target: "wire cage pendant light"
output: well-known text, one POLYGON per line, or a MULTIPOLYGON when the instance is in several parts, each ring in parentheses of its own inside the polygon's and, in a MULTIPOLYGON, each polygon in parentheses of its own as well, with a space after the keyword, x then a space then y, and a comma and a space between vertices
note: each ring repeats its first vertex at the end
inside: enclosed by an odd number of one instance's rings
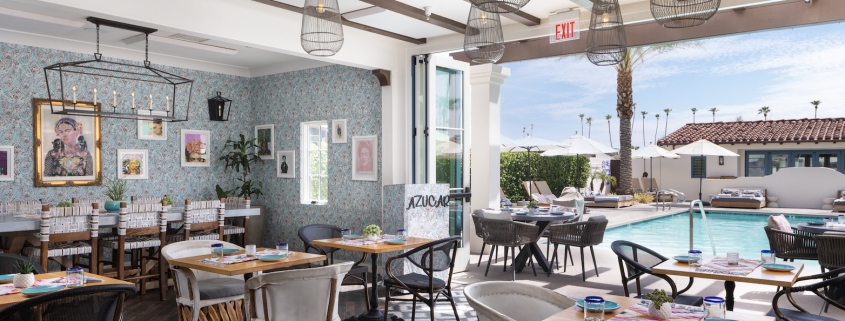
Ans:
POLYGON ((469 0, 473 5, 484 11, 491 13, 512 13, 518 11, 527 4, 530 0, 469 0))
POLYGON ((617 0, 592 0, 593 4, 591 14, 587 44, 586 54, 590 62, 598 66, 602 66, 615 65, 622 61, 627 53, 627 42, 620 8, 617 0))
POLYGON ((332 56, 340 50, 344 42, 344 37, 342 27, 342 21, 339 6, 337 0, 306 0, 303 8, 303 12, 301 34, 301 44, 304 50, 309 54, 316 56, 332 56))
POLYGON ((684 28, 698 26, 703 24, 715 14, 719 8, 721 0, 650 0, 650 8, 652 15, 659 24, 666 28, 684 28))
POLYGON ((477 63, 496 63, 503 55, 505 46, 503 36, 501 21, 498 13, 482 11, 473 4, 469 13, 464 41, 464 52, 468 58, 477 63))

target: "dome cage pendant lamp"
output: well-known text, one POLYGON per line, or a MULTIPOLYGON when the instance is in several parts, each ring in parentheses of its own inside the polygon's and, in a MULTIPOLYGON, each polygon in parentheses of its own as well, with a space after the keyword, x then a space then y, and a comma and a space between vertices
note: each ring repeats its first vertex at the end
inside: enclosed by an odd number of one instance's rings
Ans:
POLYGON ((97 32, 96 52, 92 60, 55 63, 44 68, 46 86, 52 114, 138 120, 158 120, 166 122, 182 122, 188 120, 193 80, 182 77, 153 67, 149 60, 149 35, 158 30, 94 17, 90 17, 86 20, 95 24, 97 32), (103 60, 99 48, 100 25, 143 33, 146 39, 145 59, 143 65, 103 60), (93 92, 93 108, 85 108, 77 102, 78 89, 83 97, 93 92), (101 93, 112 93, 98 103, 97 87, 101 87, 101 93), (184 118, 177 116, 177 111, 184 112, 184 118), (67 84, 73 90, 65 90, 67 84))
POLYGON ((344 36, 342 26, 342 20, 339 7, 337 0, 306 0, 303 10, 301 33, 301 46, 308 54, 316 56, 332 56, 338 52, 342 47, 344 42, 344 36))
POLYGON ((464 41, 464 52, 469 59, 476 63, 496 63, 503 55, 505 47, 500 17, 498 13, 486 12, 481 10, 473 4, 469 13, 464 41))
POLYGON ((721 0, 650 0, 650 9, 653 17, 659 24, 666 28, 684 28, 698 26, 703 24, 715 14, 719 8, 721 0))
POLYGON ((591 14, 587 44, 586 54, 590 62, 598 66, 604 66, 615 65, 624 60, 627 53, 627 43, 624 26, 620 9, 619 4, 617 0, 592 0, 593 4, 591 14))
POLYGON ((209 115, 211 121, 228 121, 231 110, 233 100, 223 97, 222 98, 222 93, 218 91, 216 96, 212 98, 208 99, 209 115))
POLYGON ((512 13, 518 11, 527 4, 530 0, 469 0, 473 5, 483 11, 490 13, 512 13))

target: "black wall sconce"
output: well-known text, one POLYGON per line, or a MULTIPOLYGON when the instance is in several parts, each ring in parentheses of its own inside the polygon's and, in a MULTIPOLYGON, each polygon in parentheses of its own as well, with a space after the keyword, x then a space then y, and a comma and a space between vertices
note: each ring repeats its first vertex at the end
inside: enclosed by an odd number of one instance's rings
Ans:
POLYGON ((724 165, 724 156, 719 156, 719 165, 724 165))
POLYGON ((232 104, 232 100, 227 98, 223 97, 221 92, 217 92, 217 96, 212 98, 208 100, 209 114, 211 121, 228 121, 231 108, 232 104))

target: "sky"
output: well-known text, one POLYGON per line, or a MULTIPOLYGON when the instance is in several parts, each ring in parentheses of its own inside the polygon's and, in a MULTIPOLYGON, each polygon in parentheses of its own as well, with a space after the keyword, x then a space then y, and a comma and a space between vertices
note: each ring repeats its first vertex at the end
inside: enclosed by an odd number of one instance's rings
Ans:
MULTIPOLYGON (((656 56, 633 71, 633 98, 637 104, 632 139, 632 146, 645 146, 664 136, 693 121, 692 107, 697 108, 695 122, 712 122, 714 117, 707 109, 718 108, 714 121, 763 120, 763 115, 758 113, 759 107, 768 106, 771 110, 767 119, 791 119, 814 118, 814 109, 809 101, 820 100, 818 118, 845 117, 845 26, 837 23, 761 32, 700 40, 697 45, 656 56), (665 108, 671 109, 667 126, 665 108), (640 111, 648 111, 644 123, 640 111), (654 115, 660 113, 659 124, 654 115)), ((584 122, 583 133, 600 142, 618 147, 619 121, 616 112, 616 70, 611 66, 600 67, 576 56, 560 57, 502 64, 511 69, 511 76, 503 82, 501 97, 501 135, 514 140, 523 137, 523 126, 536 137, 557 141, 582 132, 579 114, 593 118, 592 129, 584 122), (612 116, 609 135, 606 114, 612 116)))

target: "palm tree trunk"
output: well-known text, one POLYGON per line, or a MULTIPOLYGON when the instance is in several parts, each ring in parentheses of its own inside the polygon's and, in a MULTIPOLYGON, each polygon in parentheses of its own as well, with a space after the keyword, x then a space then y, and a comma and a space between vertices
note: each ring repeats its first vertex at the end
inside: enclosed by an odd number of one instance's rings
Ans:
POLYGON ((589 123, 588 126, 588 138, 591 138, 591 123, 589 123))
POLYGON ((715 112, 713 112, 713 121, 715 124, 715 112))
POLYGON ((631 123, 629 120, 633 117, 632 76, 631 72, 619 71, 617 77, 617 113, 620 120, 620 128, 619 132, 620 136, 620 176, 618 180, 617 194, 629 195, 633 193, 632 184, 632 176, 631 123))
POLYGON ((817 108, 819 107, 815 106, 814 118, 817 118, 817 108))
POLYGON ((611 123, 609 119, 608 120, 608 125, 609 135, 610 147, 613 148, 612 142, 612 138, 611 123))
POLYGON ((643 147, 647 146, 648 145, 645 137, 645 115, 643 115, 643 132, 643 147))
POLYGON ((667 112, 666 121, 666 122, 664 130, 664 136, 665 138, 668 134, 668 119, 669 115, 667 112))
POLYGON ((660 119, 656 120, 656 127, 655 134, 655 138, 653 142, 654 143, 656 144, 658 132, 659 132, 659 120, 660 119))
POLYGON ((697 122, 695 120, 695 113, 693 113, 693 118, 694 116, 693 123, 697 122))

